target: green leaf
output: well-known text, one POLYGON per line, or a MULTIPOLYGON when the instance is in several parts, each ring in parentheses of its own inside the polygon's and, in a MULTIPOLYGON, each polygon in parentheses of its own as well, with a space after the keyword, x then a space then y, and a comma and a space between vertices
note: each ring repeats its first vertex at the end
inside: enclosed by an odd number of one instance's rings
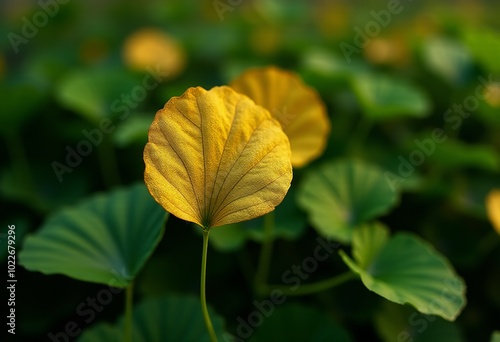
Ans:
POLYGON ((99 283, 117 287, 126 287, 138 273, 162 237, 166 213, 151 197, 142 183, 128 188, 94 196, 73 207, 65 208, 49 217, 42 227, 33 235, 27 237, 19 257, 20 264, 32 271, 39 271, 46 274, 62 274, 80 280, 99 283))
POLYGON ((389 342, 398 341, 429 342, 462 342, 464 339, 458 327, 457 323, 448 322, 439 317, 426 315, 420 313, 410 306, 403 306, 394 304, 386 301, 383 306, 382 310, 375 315, 374 319, 375 327, 383 341, 389 342))
POLYGON ((477 61, 489 72, 500 72, 500 66, 498 62, 500 58, 500 34, 494 31, 485 28, 475 29, 468 28, 464 33, 463 37, 467 46, 477 61))
POLYGON ((298 200, 299 205, 309 214, 309 218, 313 226, 322 235, 347 243, 351 241, 353 229, 358 225, 388 212, 398 201, 399 193, 392 190, 385 178, 383 171, 376 167, 357 161, 347 160, 327 163, 306 175, 299 187, 298 200))
POLYGON ((379 223, 375 223, 371 225, 364 225, 354 230, 352 242, 353 249, 352 253, 354 259, 363 270, 368 267, 372 262, 386 243, 389 237, 389 231, 386 227, 379 223))
POLYGON ((500 342, 500 331, 494 331, 491 337, 491 342, 500 342))
MULTIPOLYGON (((353 260, 342 251, 340 253, 343 260, 353 271, 359 274, 364 285, 370 290, 389 300, 399 304, 409 303, 422 313, 440 316, 450 321, 454 321, 465 305, 465 285, 460 277, 455 272, 449 262, 430 245, 415 235, 408 233, 399 233, 389 240, 381 247, 380 238, 372 239, 355 239, 357 245, 353 246, 353 250, 374 249, 381 249, 371 262, 363 267, 357 262, 353 260)), ((376 226, 371 227, 375 230, 381 230, 376 226)))
POLYGON ((116 144, 120 147, 125 147, 135 143, 143 145, 147 143, 148 130, 153 120, 153 117, 144 115, 134 115, 125 120, 117 126, 117 128, 113 137, 116 144))
POLYGON ((429 159, 434 163, 452 170, 465 167, 472 167, 487 171, 498 171, 500 168, 500 157, 496 151, 491 145, 467 144, 461 141, 449 138, 443 144, 436 144, 435 152, 429 155, 429 159))
MULTIPOLYGON (((172 341, 195 342, 209 341, 203 318, 199 299, 187 296, 166 296, 168 297, 150 298, 138 304, 133 313, 133 342, 172 341)), ((94 326, 83 333, 78 341, 81 342, 119 342, 123 341, 123 317, 121 317, 116 325, 111 325, 107 323, 100 323, 94 326)), ((213 325, 216 332, 220 339, 225 335, 223 328, 224 323, 222 318, 209 309, 213 325)))
POLYGON ((401 80, 382 75, 368 74, 359 74, 351 80, 352 87, 361 105, 364 114, 368 117, 374 119, 386 119, 409 116, 412 117, 426 117, 430 112, 430 102, 426 96, 417 88, 401 80))
POLYGON ((94 69, 92 70, 79 70, 68 75, 61 81, 56 90, 57 98, 62 106, 72 110, 81 115, 94 124, 98 124, 101 119, 114 117, 120 114, 122 115, 131 108, 136 108, 142 98, 137 96, 134 98, 133 94, 139 94, 146 93, 146 91, 135 77, 120 70, 106 69, 94 69), (143 91, 133 93, 135 87, 143 89, 143 91))
MULTIPOLYGON (((285 304, 268 310, 271 312, 263 319, 262 325, 257 328, 249 340, 253 342, 282 341, 297 341, 320 342, 347 342, 352 340, 348 333, 327 315, 323 312, 300 304, 285 304)), ((243 332, 236 337, 246 338, 244 335, 245 330, 240 328, 243 332)), ((248 327, 253 330, 252 326, 248 327)))
POLYGON ((433 71, 442 77, 451 84, 454 85, 458 83, 464 82, 467 75, 470 71, 472 64, 471 58, 468 52, 461 43, 444 37, 440 37, 427 40, 424 47, 424 60, 433 71))

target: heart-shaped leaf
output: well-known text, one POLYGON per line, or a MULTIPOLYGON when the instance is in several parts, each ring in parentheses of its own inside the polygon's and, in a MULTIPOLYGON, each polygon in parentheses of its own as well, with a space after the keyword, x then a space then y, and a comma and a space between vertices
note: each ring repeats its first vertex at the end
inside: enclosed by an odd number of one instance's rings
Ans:
POLYGON ((352 87, 363 109, 363 113, 367 116, 373 119, 387 119, 406 116, 417 117, 426 117, 430 112, 430 102, 426 96, 417 88, 400 80, 383 75, 367 74, 359 74, 351 80, 352 87))
POLYGON ((383 171, 376 167, 357 161, 347 160, 327 163, 307 174, 300 185, 298 196, 298 203, 308 214, 313 226, 322 235, 347 243, 351 241, 354 227, 385 213, 398 202, 398 192, 392 190, 385 178, 383 171))
MULTIPOLYGON (((270 311, 269 316, 263 319, 263 324, 256 329, 254 334, 248 339, 252 342, 285 341, 332 342, 347 342, 352 340, 348 333, 323 312, 317 310, 300 304, 286 304, 281 306, 273 307, 270 311)), ((245 328, 242 323, 238 328, 236 337, 243 338, 247 338, 245 328)), ((249 330, 254 328, 250 326, 249 330)))
MULTIPOLYGON (((409 303, 422 313, 436 315, 451 321, 455 320, 465 305, 465 285, 462 280, 455 272, 449 262, 430 245, 418 237, 408 233, 398 233, 381 246, 381 241, 385 239, 386 231, 378 224, 365 229, 372 229, 373 240, 359 237, 353 238, 353 248, 359 260, 354 261, 342 251, 339 252, 345 263, 355 272, 359 274, 364 285, 370 290, 389 300, 399 304, 409 303), (378 253, 365 253, 365 251, 378 250, 378 253), (374 258, 368 261, 368 257, 374 258)), ((363 230, 356 230, 354 234, 369 235, 363 230)))
POLYGON ((133 279, 147 260, 162 237, 166 216, 165 212, 151 197, 142 183, 125 189, 117 190, 110 193, 96 195, 73 207, 65 208, 51 216, 35 234, 27 237, 19 256, 20 264, 32 271, 39 271, 46 274, 62 274, 80 280, 99 283, 117 287, 126 287, 133 279))
POLYGON ((237 93, 229 87, 215 87, 208 91, 200 87, 188 89, 182 96, 173 98, 157 113, 149 131, 149 139, 144 151, 144 158, 146 166, 145 180, 151 194, 166 210, 180 218, 207 228, 248 220, 265 214, 273 210, 283 199, 290 185, 292 177, 289 142, 278 121, 274 120, 266 109, 257 105, 247 97, 237 93))
MULTIPOLYGON (((193 342, 210 341, 205 326, 199 301, 196 297, 180 296, 167 296, 169 297, 151 298, 147 299, 137 305, 133 313, 133 342, 164 341, 176 341, 193 342)), ((89 329, 82 334, 78 341, 81 342, 123 342, 123 318, 120 318, 117 324, 101 323, 89 329)), ((224 323, 222 318, 209 309, 216 334, 221 339, 226 336, 223 329, 224 323)))
POLYGON ((235 90, 250 97, 257 104, 269 110, 273 116, 282 124, 283 128, 289 139, 292 152, 292 166, 297 167, 302 167, 317 157, 324 151, 330 130, 330 124, 326 109, 318 93, 312 88, 306 85, 296 74, 273 67, 257 69, 250 69, 241 75, 230 84, 235 90))

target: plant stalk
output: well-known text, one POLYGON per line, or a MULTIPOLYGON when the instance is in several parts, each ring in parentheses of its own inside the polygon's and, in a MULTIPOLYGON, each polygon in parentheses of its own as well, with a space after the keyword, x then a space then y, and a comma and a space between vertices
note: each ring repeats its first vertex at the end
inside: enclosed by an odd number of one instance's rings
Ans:
POLYGON ((266 292, 266 286, 269 275, 270 269, 271 260, 273 251, 273 233, 275 222, 275 216, 274 212, 270 212, 264 216, 264 240, 260 252, 259 260, 255 277, 254 284, 255 290, 259 296, 264 296, 266 292))
POLYGON ((355 273, 351 271, 346 272, 331 278, 321 281, 314 283, 301 285, 297 288, 293 290, 290 286, 274 285, 267 285, 268 292, 271 290, 280 290, 286 296, 297 296, 306 295, 323 291, 335 287, 358 277, 355 273))
POLYGON ((124 333, 124 342, 133 342, 133 317, 132 313, 133 307, 133 298, 134 284, 133 282, 128 285, 126 289, 125 300, 125 310, 124 333))
POLYGON ((214 330, 208 311, 206 299, 206 272, 207 258, 208 248, 209 228, 205 229, 204 227, 203 232, 203 246, 202 255, 201 278, 201 285, 200 292, 202 311, 206 327, 209 334, 210 340, 212 342, 217 342, 217 337, 214 330))

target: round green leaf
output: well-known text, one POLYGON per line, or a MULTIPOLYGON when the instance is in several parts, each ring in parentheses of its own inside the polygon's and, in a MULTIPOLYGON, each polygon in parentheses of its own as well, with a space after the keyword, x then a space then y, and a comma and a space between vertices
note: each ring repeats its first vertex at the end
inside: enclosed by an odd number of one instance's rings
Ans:
POLYGON ((500 342, 500 331, 497 331, 493 332, 493 333, 491 337, 491 342, 500 342))
POLYGON ((426 96, 417 88, 398 79, 391 78, 384 75, 365 74, 361 74, 351 79, 352 87, 362 107, 364 114, 373 119, 387 119, 397 117, 409 116, 414 117, 426 117, 430 112, 430 102, 426 96))
POLYGON ((93 123, 98 123, 102 118, 122 115, 138 105, 139 101, 131 95, 134 87, 141 88, 145 94, 146 91, 135 77, 121 70, 103 69, 96 69, 94 70, 82 70, 74 72, 68 75, 61 81, 56 90, 56 94, 61 105, 78 113, 93 123))
POLYGON ((27 237, 19 256, 19 263, 30 271, 39 271, 46 274, 62 274, 80 280, 99 283, 119 287, 126 287, 134 278, 151 254, 163 235, 166 213, 151 197, 142 183, 128 188, 94 196, 73 207, 66 208, 51 216, 35 234, 27 237))
MULTIPOLYGON (((323 312, 300 304, 286 304, 277 307, 264 319, 262 325, 256 329, 254 334, 248 339, 252 342, 285 341, 332 342, 347 342, 352 340, 349 334, 327 315, 323 312)), ((242 328, 240 334, 247 333, 242 328)), ((244 338, 247 336, 237 336, 238 337, 244 338)))
MULTIPOLYGON (((133 313, 133 342, 172 341, 195 342, 209 341, 208 335, 203 318, 199 299, 194 297, 182 296, 170 296, 166 297, 154 298, 147 299, 137 305, 133 313)), ((78 341, 81 342, 123 342, 123 317, 121 317, 116 325, 111 325, 107 323, 101 323, 89 329, 83 333, 78 341)), ((216 333, 221 341, 226 335, 223 328, 224 324, 223 319, 212 311, 214 310, 209 310, 213 325, 216 333)))
POLYGON ((372 262, 386 243, 389 237, 389 231, 386 227, 379 223, 376 223, 372 225, 364 225, 355 229, 352 242, 352 251, 353 257, 360 267, 364 269, 368 267, 372 262))
POLYGON ((308 214, 313 226, 322 235, 347 243, 351 241, 353 228, 358 225, 388 212, 398 201, 399 193, 392 190, 390 184, 386 181, 383 171, 376 167, 357 161, 348 160, 325 164, 319 168, 307 174, 300 185, 298 196, 298 203, 308 214))
MULTIPOLYGON (((355 239, 357 244, 353 246, 353 250, 373 249, 372 244, 376 245, 379 251, 370 263, 363 267, 357 262, 351 259, 342 250, 340 253, 345 263, 355 272, 359 274, 364 285, 370 290, 391 301, 401 304, 409 303, 422 313, 440 316, 450 321, 454 321, 465 305, 466 301, 465 294, 465 285, 463 281, 455 272, 449 262, 430 245, 418 237, 408 233, 398 233, 380 248, 380 239, 355 239)), ((374 225, 371 229, 381 229, 374 225)))

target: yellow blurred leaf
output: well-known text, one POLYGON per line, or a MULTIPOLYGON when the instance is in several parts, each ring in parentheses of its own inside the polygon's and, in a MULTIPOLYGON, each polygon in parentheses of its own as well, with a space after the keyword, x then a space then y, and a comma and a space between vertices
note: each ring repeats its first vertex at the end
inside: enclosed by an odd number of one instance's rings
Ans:
POLYGON ((500 234, 500 190, 495 189, 495 190, 490 191, 486 199, 486 205, 488 217, 495 230, 500 234))
POLYGON ((325 106, 317 92, 312 88, 303 83, 299 76, 293 73, 273 67, 265 67, 267 68, 251 69, 241 75, 231 83, 231 87, 237 91, 248 96, 258 104, 268 109, 281 124, 290 141, 292 153, 292 164, 295 168, 304 166, 314 159, 321 155, 325 148, 330 130, 330 124, 325 106))
POLYGON ((149 139, 144 151, 145 168, 145 182, 152 196, 169 212, 182 219, 196 223, 205 228, 213 227, 248 220, 265 214, 271 211, 281 202, 289 188, 292 177, 292 169, 290 161, 290 144, 278 121, 274 120, 269 112, 246 97, 225 86, 215 87, 208 91, 200 87, 188 89, 182 96, 173 98, 157 113, 149 131, 149 139))
POLYGON ((134 70, 143 71, 149 67, 159 73, 161 72, 161 76, 165 78, 172 78, 181 73, 185 66, 186 59, 184 51, 178 42, 174 38, 159 30, 154 28, 143 28, 131 34, 125 41, 123 49, 123 57, 127 66, 134 70))

